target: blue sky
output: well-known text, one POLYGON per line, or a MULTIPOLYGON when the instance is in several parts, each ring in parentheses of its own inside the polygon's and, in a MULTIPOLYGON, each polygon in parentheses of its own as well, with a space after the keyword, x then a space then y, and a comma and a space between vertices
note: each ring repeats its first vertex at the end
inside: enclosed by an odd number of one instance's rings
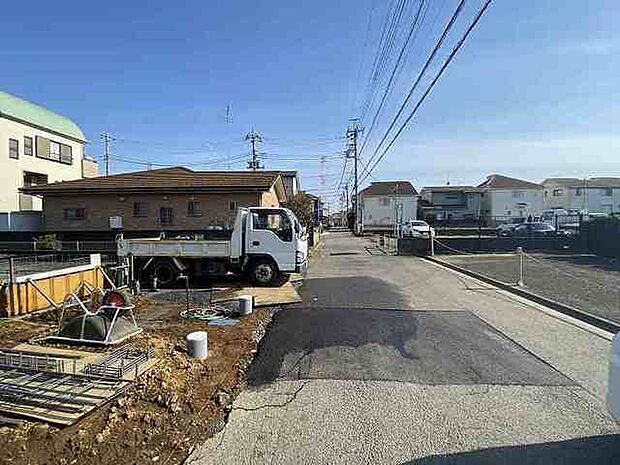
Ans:
MULTIPOLYGON (((117 138, 112 144, 112 170, 121 171, 144 168, 147 161, 157 164, 184 164, 203 169, 226 168, 229 157, 233 168, 243 168, 248 147, 242 136, 253 126, 263 134, 263 161, 268 168, 301 169, 303 186, 331 194, 339 178, 347 119, 359 115, 359 101, 363 102, 383 20, 390 2, 379 0, 291 2, 287 1, 177 1, 121 2, 111 0, 104 4, 88 2, 41 2, 34 11, 15 1, 3 6, 3 24, 1 88, 71 117, 83 128, 89 140, 86 153, 100 158, 102 150, 99 134, 107 131, 117 138), (226 106, 232 107, 233 123, 225 123, 226 106), (321 176, 320 155, 325 155, 321 176)), ((418 186, 446 183, 474 183, 495 172, 537 180, 550 176, 620 175, 619 95, 620 43, 620 5, 610 0, 596 2, 541 0, 523 2, 496 0, 405 133, 373 173, 374 179, 411 179, 418 186)), ((406 60, 361 160, 367 158, 398 106, 457 0, 431 0, 426 24, 406 54, 406 60)), ((457 29, 447 44, 451 47, 481 1, 469 0, 457 29)), ((409 15, 417 2, 407 1, 409 15)))

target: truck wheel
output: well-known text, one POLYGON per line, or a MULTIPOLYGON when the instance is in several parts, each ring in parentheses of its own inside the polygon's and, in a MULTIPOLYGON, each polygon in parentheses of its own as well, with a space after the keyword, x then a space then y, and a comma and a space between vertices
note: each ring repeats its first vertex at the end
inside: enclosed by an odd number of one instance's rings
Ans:
POLYGON ((253 283, 258 286, 270 286, 278 280, 280 274, 275 263, 269 260, 264 259, 260 260, 257 260, 253 262, 250 268, 250 277, 253 283))
POLYGON ((152 276, 157 278, 158 285, 164 286, 168 286, 174 283, 178 278, 178 271, 172 264, 165 262, 160 262, 155 265, 152 274, 152 276))

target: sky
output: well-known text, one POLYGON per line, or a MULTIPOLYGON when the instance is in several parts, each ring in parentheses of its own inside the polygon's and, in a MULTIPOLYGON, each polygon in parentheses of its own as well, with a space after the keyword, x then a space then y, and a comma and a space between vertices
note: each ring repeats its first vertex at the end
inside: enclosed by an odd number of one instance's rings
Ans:
MULTIPOLYGON (((248 153, 247 133, 253 129, 261 133, 260 156, 266 169, 299 169, 303 188, 338 199, 345 145, 344 135, 351 118, 362 118, 360 170, 366 165, 459 0, 429 0, 423 5, 424 19, 409 44, 373 131, 370 124, 420 0, 260 1, 222 1, 76 2, 60 0, 40 3, 35 10, 15 1, 3 6, 0 88, 68 116, 79 124, 87 136, 86 154, 102 159, 101 133, 111 133, 111 170, 118 172, 181 164, 197 169, 245 169, 248 153), (384 24, 400 3, 404 9, 382 72, 373 82, 371 78, 384 24)), ((620 5, 617 1, 495 0, 404 131, 363 184, 375 180, 410 179, 415 186, 480 183, 488 174, 497 173, 538 181, 550 176, 620 175, 620 73, 620 5)), ((452 31, 413 95, 406 116, 481 5, 481 0, 468 0, 452 31)))

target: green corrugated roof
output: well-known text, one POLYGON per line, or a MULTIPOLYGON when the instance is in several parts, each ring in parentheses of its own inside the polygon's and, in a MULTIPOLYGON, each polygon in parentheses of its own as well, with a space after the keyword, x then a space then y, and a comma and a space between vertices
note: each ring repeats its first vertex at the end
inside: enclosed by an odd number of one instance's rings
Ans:
POLYGON ((55 132, 82 141, 87 141, 82 131, 74 122, 67 118, 28 101, 0 90, 0 115, 5 115, 55 132))

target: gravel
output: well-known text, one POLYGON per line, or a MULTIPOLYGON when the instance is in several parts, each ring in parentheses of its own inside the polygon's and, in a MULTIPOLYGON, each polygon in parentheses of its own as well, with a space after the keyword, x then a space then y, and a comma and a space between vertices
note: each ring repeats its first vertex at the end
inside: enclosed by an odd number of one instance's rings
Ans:
MULTIPOLYGON (((524 282, 527 289, 537 294, 580 309, 615 322, 620 322, 620 260, 616 260, 587 255, 566 255, 530 254, 524 257, 524 282)), ((485 255, 479 256, 441 256, 444 260, 470 270, 510 284, 515 284, 518 279, 519 268, 518 257, 504 254, 492 255, 485 255)))

